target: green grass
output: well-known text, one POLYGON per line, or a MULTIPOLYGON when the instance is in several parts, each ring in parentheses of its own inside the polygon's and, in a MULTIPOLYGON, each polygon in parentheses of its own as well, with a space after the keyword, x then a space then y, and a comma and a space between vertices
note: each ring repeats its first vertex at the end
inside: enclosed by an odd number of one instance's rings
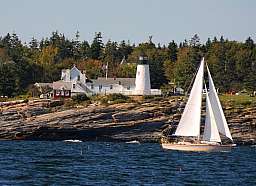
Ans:
POLYGON ((248 95, 221 95, 220 97, 219 95, 222 104, 229 106, 245 106, 243 107, 252 106, 256 106, 256 97, 252 97, 248 95))

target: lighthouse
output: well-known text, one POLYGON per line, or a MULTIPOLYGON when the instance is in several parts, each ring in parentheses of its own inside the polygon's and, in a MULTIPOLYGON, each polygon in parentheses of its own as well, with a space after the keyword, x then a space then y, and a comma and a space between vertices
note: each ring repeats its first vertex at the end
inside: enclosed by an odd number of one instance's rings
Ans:
POLYGON ((137 66, 136 78, 135 83, 135 95, 150 95, 151 93, 150 75, 149 68, 148 60, 146 56, 140 56, 139 58, 139 62, 137 66))

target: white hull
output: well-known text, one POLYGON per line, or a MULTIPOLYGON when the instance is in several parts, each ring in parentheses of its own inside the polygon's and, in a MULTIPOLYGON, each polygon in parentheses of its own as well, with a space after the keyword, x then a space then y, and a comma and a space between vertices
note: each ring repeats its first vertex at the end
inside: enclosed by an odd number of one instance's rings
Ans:
POLYGON ((221 145, 203 144, 178 144, 166 143, 162 143, 162 148, 170 150, 185 151, 203 152, 216 152, 231 151, 231 148, 236 145, 233 144, 229 145, 221 145))

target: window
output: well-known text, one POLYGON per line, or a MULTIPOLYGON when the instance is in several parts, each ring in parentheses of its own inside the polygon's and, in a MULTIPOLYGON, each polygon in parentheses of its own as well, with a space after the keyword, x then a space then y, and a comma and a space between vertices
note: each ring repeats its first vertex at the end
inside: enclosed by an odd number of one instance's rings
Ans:
POLYGON ((77 76, 77 81, 80 81, 80 75, 77 76))
POLYGON ((129 87, 128 85, 127 90, 130 90, 130 86, 129 87))
POLYGON ((65 96, 69 96, 69 91, 65 91, 65 96))
POLYGON ((91 85, 91 89, 94 89, 94 85, 92 83, 91 85))
POLYGON ((113 85, 110 85, 110 89, 113 89, 113 85))
POLYGON ((60 94, 60 90, 56 90, 56 96, 59 96, 60 94))
POLYGON ((76 87, 74 83, 73 85, 73 89, 77 88, 76 87))
POLYGON ((121 81, 119 81, 118 84, 121 85, 121 81))

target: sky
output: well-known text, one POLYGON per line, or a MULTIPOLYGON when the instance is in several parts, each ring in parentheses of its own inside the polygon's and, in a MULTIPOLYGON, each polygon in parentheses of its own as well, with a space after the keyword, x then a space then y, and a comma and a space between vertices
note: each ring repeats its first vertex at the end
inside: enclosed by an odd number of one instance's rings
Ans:
POLYGON ((86 40, 91 42, 94 36, 95 32, 102 32, 104 42, 110 39, 118 42, 122 40, 129 41, 136 44, 147 41, 149 36, 152 35, 154 43, 168 44, 172 39, 179 43, 185 39, 189 40, 193 35, 198 34, 202 42, 206 42, 207 38, 219 37, 222 35, 230 40, 243 41, 250 36, 256 41, 256 26, 255 22, 256 14, 256 1, 252 0, 154 0, 0 0, 0 36, 4 36, 8 33, 15 33, 20 37, 22 41, 30 41, 32 37, 39 39, 50 36, 52 32, 57 30, 69 38, 75 38, 75 34, 77 30, 80 32, 80 40, 86 40))

